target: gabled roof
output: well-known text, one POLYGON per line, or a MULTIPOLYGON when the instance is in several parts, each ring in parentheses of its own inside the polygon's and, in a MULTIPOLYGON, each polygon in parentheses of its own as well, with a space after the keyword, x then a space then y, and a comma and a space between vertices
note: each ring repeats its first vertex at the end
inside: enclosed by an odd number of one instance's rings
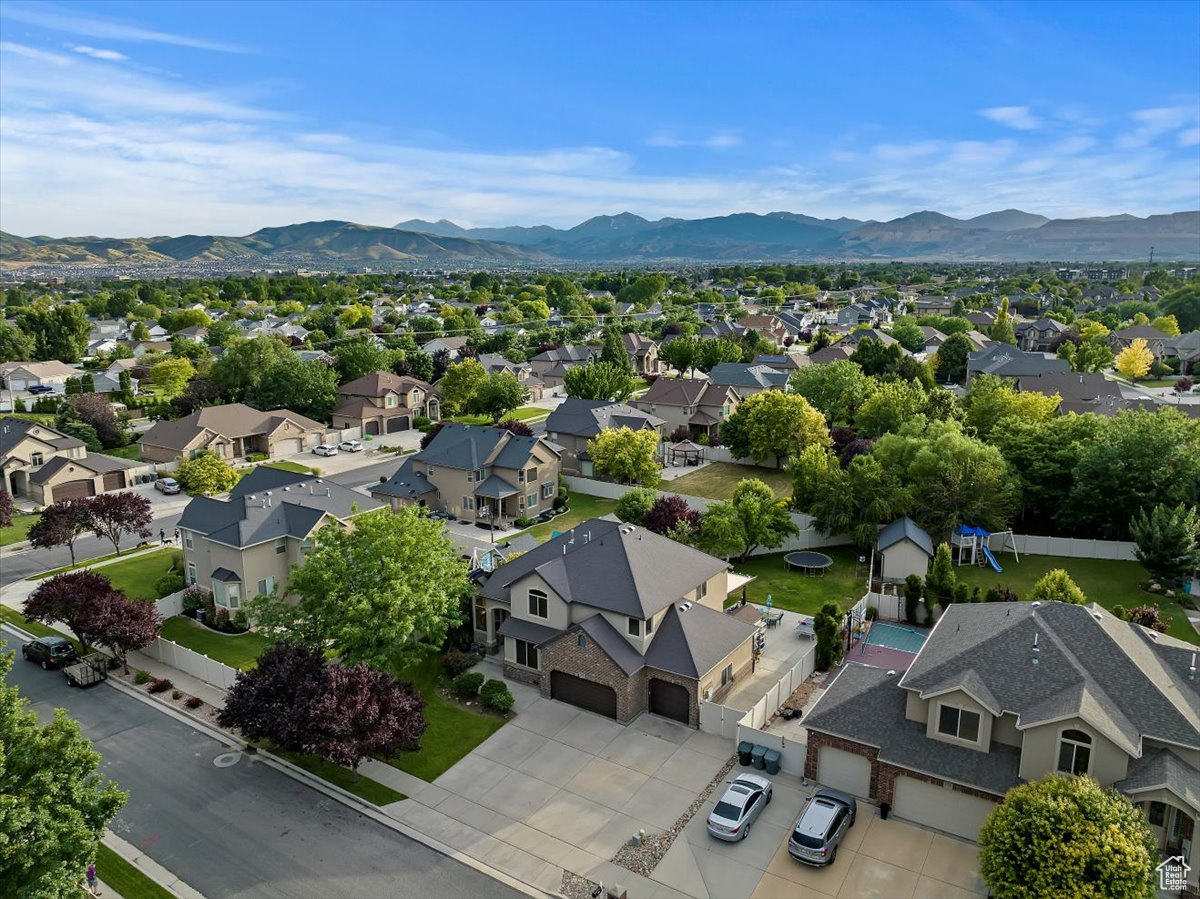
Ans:
POLYGON ((881 530, 877 539, 877 549, 881 552, 902 540, 907 539, 919 547, 931 558, 934 554, 934 548, 929 534, 922 529, 911 519, 906 516, 893 522, 881 530))
POLYGON ((540 444, 556 456, 561 455, 541 437, 520 437, 500 427, 472 426, 446 422, 428 446, 413 457, 417 462, 463 470, 474 470, 490 466, 514 469, 525 468, 535 448, 540 444))
POLYGON ((548 362, 585 363, 594 358, 599 358, 600 350, 594 347, 579 345, 569 345, 553 349, 547 350, 532 357, 530 361, 548 362))
POLYGON ((706 380, 681 378, 658 378, 638 401, 640 407, 649 404, 684 407, 709 405, 718 407, 724 403, 729 388, 706 380))
POLYGON ((710 382, 717 385, 756 389, 785 388, 789 378, 788 372, 763 364, 722 362, 716 365, 709 373, 710 382))
POLYGON ((1149 341, 1158 340, 1166 340, 1170 339, 1169 335, 1158 329, 1148 325, 1136 325, 1113 331, 1112 335, 1117 338, 1123 340, 1131 340, 1139 338, 1145 339, 1149 341))
POLYGON ((1112 785, 1120 791, 1129 794, 1162 788, 1169 789, 1190 805, 1193 810, 1200 810, 1200 771, 1189 765, 1169 749, 1163 748, 1130 761, 1125 779, 1112 785))
POLYGON ((1068 361, 1049 353, 1026 352, 1006 343, 995 343, 980 351, 968 355, 968 371, 976 373, 993 374, 998 376, 1017 377, 1039 374, 1045 372, 1068 372, 1070 368, 1068 361))
POLYGON ((397 375, 391 372, 376 371, 342 385, 338 389, 339 394, 349 397, 380 397, 391 391, 398 393, 407 393, 415 388, 419 388, 427 394, 434 392, 430 385, 413 377, 397 375))
POLYGON ((215 435, 231 438, 270 434, 275 432, 286 422, 292 422, 301 431, 324 430, 325 425, 289 410, 260 411, 240 402, 203 408, 183 418, 173 421, 160 421, 138 439, 139 443, 171 449, 183 450, 200 434, 207 431, 215 435))
POLYGON ((34 421, 11 418, 0 419, 0 461, 7 457, 11 450, 28 436, 59 449, 67 449, 84 446, 82 441, 34 421))
POLYGON ((642 528, 601 519, 590 519, 576 526, 571 531, 545 543, 495 570, 480 592, 486 597, 508 601, 512 584, 534 572, 565 601, 642 619, 654 614, 688 594, 713 575, 729 567, 726 562, 642 528))
POLYGON ((658 627, 644 657, 646 666, 657 668, 691 678, 702 677, 756 633, 758 627, 695 602, 687 603, 676 602, 670 606, 658 627))
POLYGON ((413 465, 413 456, 404 459, 397 471, 383 483, 371 486, 370 491, 371 495, 391 496, 403 499, 416 499, 436 492, 436 488, 429 482, 424 472, 413 465))
POLYGON ((571 435, 590 439, 607 428, 626 427, 634 430, 659 428, 665 423, 662 419, 624 403, 569 397, 550 414, 545 423, 545 432, 571 435))
POLYGON ((50 460, 30 476, 30 482, 35 483, 44 483, 61 470, 69 466, 77 467, 97 475, 139 467, 141 463, 95 453, 79 459, 58 456, 50 460))
POLYGON ((1022 377, 1018 382, 1018 390, 1025 392, 1037 392, 1047 396, 1059 395, 1064 403, 1093 402, 1102 397, 1124 398, 1118 383, 1109 379, 1099 372, 1071 372, 1045 372, 1032 376, 1022 377))

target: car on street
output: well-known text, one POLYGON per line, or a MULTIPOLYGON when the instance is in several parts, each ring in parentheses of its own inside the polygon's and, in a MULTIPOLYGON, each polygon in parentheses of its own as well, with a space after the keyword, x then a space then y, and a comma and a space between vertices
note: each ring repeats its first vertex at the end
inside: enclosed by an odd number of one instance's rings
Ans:
POLYGON ((848 830, 856 821, 856 800, 845 792, 821 787, 814 795, 797 819, 788 842, 788 852, 796 860, 815 866, 831 865, 836 858, 838 847, 848 830))
POLYGON ((333 456, 338 454, 338 446, 330 444, 328 445, 323 444, 313 447, 313 453, 322 456, 333 456))
POLYGON ((352 453, 361 452, 364 448, 362 442, 356 439, 352 439, 341 442, 338 446, 339 450, 352 453))
POLYGON ((743 840, 748 836, 753 823, 771 801, 773 790, 771 782, 762 776, 746 773, 736 777, 708 815, 707 828, 709 834, 719 839, 731 842, 743 840))
POLYGON ((158 478, 154 483, 154 488, 158 491, 166 495, 178 494, 181 490, 181 486, 176 479, 170 477, 158 478))
POLYGON ((50 386, 41 384, 38 384, 27 387, 28 394, 40 395, 53 392, 53 388, 50 386))
POLYGON ((40 664, 43 669, 58 668, 77 661, 77 654, 72 643, 64 637, 58 636, 41 636, 22 645, 22 657, 27 661, 40 664))

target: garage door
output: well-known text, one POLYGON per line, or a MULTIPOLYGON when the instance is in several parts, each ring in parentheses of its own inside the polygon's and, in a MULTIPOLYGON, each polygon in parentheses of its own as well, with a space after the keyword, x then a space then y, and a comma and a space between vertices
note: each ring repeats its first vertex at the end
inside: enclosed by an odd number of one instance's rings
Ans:
POLYGON ((296 454, 302 451, 301 441, 298 439, 289 439, 285 440, 278 440, 273 445, 273 454, 277 456, 283 456, 296 454))
POLYGON ((387 429, 388 433, 393 433, 401 431, 408 430, 410 426, 410 422, 408 416, 398 416, 387 421, 387 429))
POLYGON ((70 499, 89 497, 95 495, 93 480, 74 480, 55 485, 52 490, 54 502, 70 499))
POLYGON ((818 780, 820 784, 847 792, 859 797, 868 798, 870 787, 871 763, 866 757, 836 748, 824 746, 819 749, 818 770, 818 780))
POLYGON ((690 720, 690 695, 686 687, 651 677, 649 684, 649 712, 688 724, 690 720))
POLYGON ((551 693, 553 698, 614 719, 617 714, 617 703, 615 691, 611 688, 559 671, 553 671, 551 675, 551 693))
POLYGON ((977 797, 968 795, 949 788, 904 776, 896 778, 892 814, 914 823, 940 830, 974 841, 987 817, 996 806, 993 802, 977 797))
POLYGON ((365 431, 365 435, 372 436, 377 436, 380 432, 379 420, 371 420, 366 423, 365 431))
POLYGON ((125 477, 124 472, 117 472, 107 473, 103 475, 102 483, 104 491, 118 490, 125 487, 125 477))

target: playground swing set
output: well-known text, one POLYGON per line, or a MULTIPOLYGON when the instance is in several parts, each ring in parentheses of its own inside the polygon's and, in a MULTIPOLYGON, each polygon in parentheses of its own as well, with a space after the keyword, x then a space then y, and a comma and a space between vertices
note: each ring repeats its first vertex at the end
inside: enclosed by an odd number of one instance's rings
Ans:
POLYGON ((964 525, 954 531, 951 536, 957 559, 957 565, 974 565, 981 566, 988 565, 998 573, 1003 570, 996 558, 992 546, 992 541, 999 539, 1000 543, 996 552, 1012 551, 1015 561, 1019 563, 1019 557, 1012 529, 991 533, 982 528, 969 525, 964 525))

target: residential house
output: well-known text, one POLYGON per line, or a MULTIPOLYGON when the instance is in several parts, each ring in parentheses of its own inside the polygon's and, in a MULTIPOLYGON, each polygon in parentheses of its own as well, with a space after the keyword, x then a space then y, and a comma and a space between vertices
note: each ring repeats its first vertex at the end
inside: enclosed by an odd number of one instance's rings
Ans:
MULTIPOLYGON (((1200 709, 1194 645, 1118 619, 1097 604, 1031 603, 954 604, 947 608, 905 674, 866 666, 845 666, 807 717, 807 777, 890 806, 894 816, 973 840, 990 811, 1011 787, 1055 773, 1086 775, 1127 795, 1146 815, 1162 856, 1191 855, 1196 819, 1200 814, 1200 709)), ((1189 882, 1195 891, 1197 865, 1189 882)))
POLYGON ((741 399, 763 391, 773 389, 786 391, 788 386, 789 372, 764 364, 723 362, 716 365, 708 374, 709 382, 714 385, 732 387, 741 399))
POLYGON ((65 382, 70 378, 77 378, 82 374, 81 370, 71 365, 55 360, 32 362, 11 361, 0 364, 0 386, 7 390, 15 391, 27 391, 30 387, 45 386, 52 388, 56 393, 62 393, 65 389, 65 382))
POLYGON ((142 458, 147 461, 166 462, 181 458, 191 458, 207 450, 227 462, 257 454, 279 456, 300 453, 324 441, 325 425, 288 410, 261 411, 241 403, 202 408, 180 420, 156 422, 138 441, 142 458))
POLYGON ((135 358, 139 358, 149 353, 155 353, 166 354, 171 352, 173 348, 171 341, 167 340, 150 340, 146 341, 131 341, 127 342, 135 358))
POLYGON ((0 420, 0 488, 17 497, 24 497, 41 505, 49 505, 61 500, 86 497, 126 488, 135 482, 130 470, 141 467, 138 463, 101 454, 89 455, 81 440, 36 422, 7 418, 0 420))
POLYGON ((1002 343, 995 343, 986 348, 968 355, 967 372, 968 383, 973 376, 980 374, 990 374, 998 377, 1017 378, 1032 376, 1050 372, 1066 372, 1070 370, 1067 360, 1058 358, 1055 354, 1026 352, 1016 347, 1002 343))
POLYGON ((1192 331, 1176 337, 1170 337, 1162 343, 1162 353, 1164 359, 1177 359, 1179 363, 1179 374, 1186 375, 1192 373, 1196 364, 1200 359, 1200 331, 1192 331))
POLYGON ((706 380, 678 378, 658 378, 644 396, 630 403, 636 408, 665 420, 665 432, 669 435, 681 427, 686 427, 694 438, 703 435, 710 437, 719 436, 719 424, 735 412, 740 400, 738 393, 731 387, 714 384, 706 380))
POLYGON ((847 345, 843 340, 814 352, 810 352, 808 356, 809 362, 814 365, 826 365, 835 362, 849 360, 856 348, 852 345, 847 345))
POLYGON ((661 371, 661 366, 658 356, 658 344, 653 340, 642 335, 634 333, 622 333, 621 339, 636 374, 641 375, 658 375, 661 371))
POLYGON ((543 396, 544 384, 534 373, 531 365, 527 362, 513 362, 498 354, 481 354, 476 358, 489 375, 504 373, 512 374, 529 392, 530 401, 540 400, 543 396))
POLYGON ((929 314, 948 316, 953 315, 954 302, 951 298, 944 296, 923 296, 912 301, 914 308, 914 314, 918 316, 929 314))
POLYGON ((569 345, 548 350, 531 357, 530 363, 533 373, 549 388, 563 387, 566 371, 575 366, 594 363, 600 359, 601 348, 583 345, 574 346, 569 345))
POLYGON ((332 427, 337 430, 358 428, 362 436, 375 436, 407 430, 413 427, 414 419, 421 416, 437 422, 441 417, 440 395, 428 384, 413 377, 396 375, 390 372, 378 371, 341 385, 337 390, 341 401, 332 414, 332 427))
POLYGON ((1153 355, 1155 361, 1162 361, 1166 342, 1172 339, 1169 335, 1156 328, 1146 325, 1135 325, 1130 327, 1112 331, 1109 336, 1109 343, 1114 354, 1118 354, 1124 349, 1132 345, 1133 341, 1137 339, 1142 339, 1146 341, 1147 347, 1153 355))
POLYGON ((186 583, 211 589, 216 607, 234 613, 256 595, 286 595, 291 567, 303 564, 319 529, 333 522, 349 528, 355 516, 383 508, 383 504, 348 488, 307 474, 258 466, 242 479, 224 500, 201 496, 194 497, 185 508, 178 523, 183 549, 186 583))
POLYGON ((771 314, 753 314, 744 316, 737 321, 744 331, 752 330, 759 334, 761 338, 777 345, 781 345, 786 337, 790 336, 790 332, 786 325, 775 316, 771 314))
POLYGON ((336 357, 326 351, 322 350, 293 349, 293 351, 302 361, 307 362, 315 361, 332 368, 336 363, 336 357))
POLYGON ((963 317, 976 329, 990 329, 995 323, 997 316, 995 312, 988 310, 976 311, 966 313, 963 317))
POLYGON ((557 495, 562 454, 543 437, 519 437, 502 428, 461 425, 447 421, 425 449, 404 459, 397 471, 386 481, 370 487, 370 496, 389 504, 393 509, 414 504, 449 513, 460 519, 506 528, 518 518, 533 517, 551 508, 557 495))
POLYGON ((877 570, 881 579, 886 582, 902 582, 912 573, 924 578, 935 551, 930 535, 907 516, 893 522, 879 532, 875 549, 877 556, 877 570))
POLYGON ((921 326, 921 330, 924 336, 924 346, 923 351, 926 356, 936 353, 940 346, 944 343, 948 336, 939 330, 930 326, 921 326))
POLYGON ((1017 338, 1018 346, 1027 351, 1046 352, 1057 350, 1057 344, 1069 329, 1065 324, 1056 320, 1043 317, 1031 322, 1020 322, 1014 326, 1014 332, 1017 338))
POLYGON ((810 363, 808 356, 804 353, 796 351, 779 354, 761 354, 755 357, 751 365, 763 365, 788 374, 810 363))
POLYGON ((715 321, 700 330, 699 337, 706 339, 728 339, 736 342, 740 342, 748 329, 739 322, 715 321))
POLYGON ((461 351, 467 344, 468 338, 464 336, 446 336, 432 339, 421 346, 421 351, 427 355, 432 356, 443 350, 447 351, 451 362, 457 362, 461 357, 461 351))
POLYGON ((543 695, 625 722, 646 711, 698 727, 700 700, 720 701, 752 666, 752 649, 756 626, 721 611, 729 590, 728 563, 650 531, 611 520, 591 519, 494 570, 482 585, 474 605, 476 640, 503 650, 505 675, 538 685, 543 695))
POLYGON ((551 412, 545 423, 545 433, 549 440, 561 449, 562 473, 590 477, 594 474, 587 444, 603 430, 624 427, 633 430, 653 430, 663 436, 664 420, 625 403, 569 397, 551 412))
POLYGON ((1037 392, 1047 396, 1060 396, 1059 414, 1094 412, 1101 413, 1103 409, 1123 406, 1126 399, 1136 399, 1132 396, 1126 396, 1120 383, 1110 379, 1098 372, 1085 373, 1065 371, 1061 372, 1049 372, 1018 378, 1017 389, 1023 392, 1037 392))
MULTIPOLYGON (((873 339, 886 346, 899 345, 898 341, 889 334, 878 329, 871 328, 855 330, 842 339, 839 343, 846 346, 856 348, 863 340, 873 339)), ((908 355, 908 351, 904 350, 905 354, 908 355)))
POLYGON ((208 332, 208 327, 198 325, 196 326, 190 326, 180 330, 174 336, 180 338, 202 343, 207 340, 208 332))
POLYGON ((863 325, 875 326, 880 320, 880 312, 874 303, 856 303, 839 308, 836 313, 836 320, 837 324, 848 327, 855 327, 863 325))

